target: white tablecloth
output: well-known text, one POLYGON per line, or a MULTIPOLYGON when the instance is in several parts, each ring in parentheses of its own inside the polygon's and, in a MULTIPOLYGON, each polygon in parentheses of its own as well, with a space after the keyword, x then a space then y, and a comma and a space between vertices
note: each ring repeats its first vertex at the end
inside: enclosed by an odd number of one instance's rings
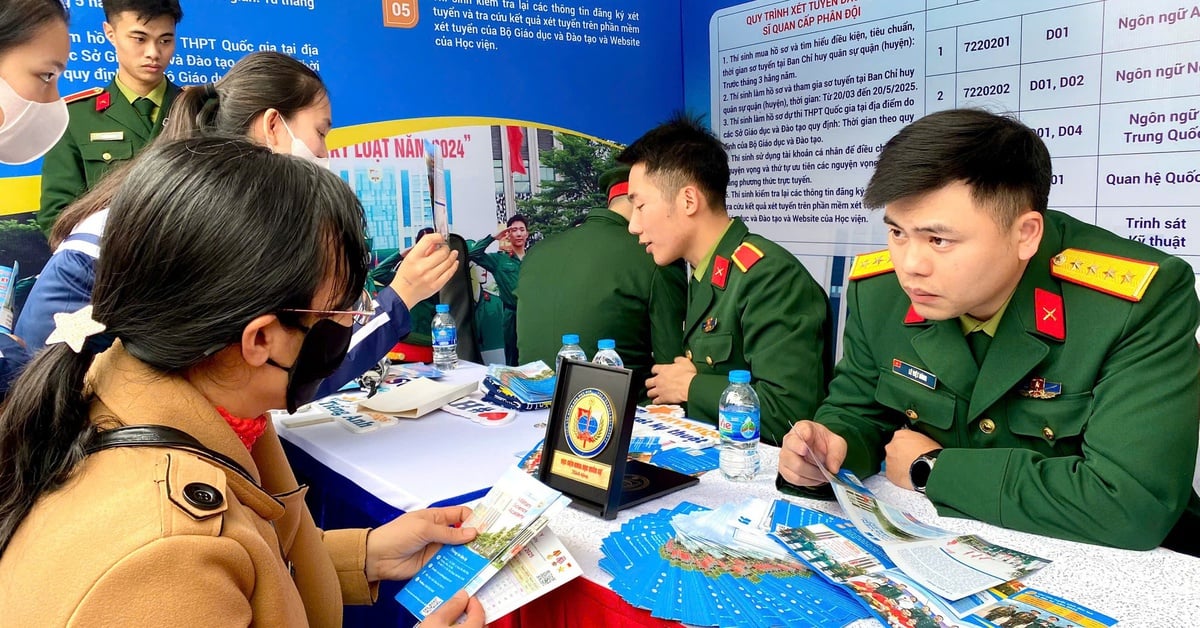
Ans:
MULTIPOLYGON (((276 424, 281 435, 320 462, 391 505, 408 512, 489 487, 498 476, 543 437, 547 411, 522 413, 514 423, 500 427, 485 427, 443 412, 357 435, 333 423, 291 429, 276 424)), ((957 532, 978 534, 993 542, 1055 561, 1025 580, 1027 585, 1079 603, 1120 620, 1120 626, 1200 627, 1200 559, 1161 549, 1145 552, 1133 552, 1060 540, 1008 530, 970 520, 940 518, 925 496, 895 487, 880 475, 867 479, 867 485, 883 499, 917 515, 922 520, 957 532)), ((707 506, 756 497, 771 499, 784 497, 773 488, 779 450, 765 445, 762 449, 763 473, 752 483, 732 483, 716 472, 704 475, 698 485, 623 512, 615 521, 606 521, 570 508, 550 524, 583 566, 586 578, 604 585, 612 579, 597 566, 602 539, 630 518, 688 501, 707 506)), ((483 367, 467 366, 449 374, 450 382, 483 378, 483 367)), ((790 498, 809 507, 840 514, 836 503, 790 498)), ((875 621, 862 621, 855 626, 876 626, 875 621)))
MULTIPOLYGON (((353 433, 336 423, 325 423, 296 428, 285 427, 277 415, 276 428, 281 437, 299 447, 319 462, 390 505, 405 511, 419 509, 490 487, 500 474, 538 443, 544 435, 548 411, 520 413, 516 421, 505 426, 487 427, 442 411, 435 411, 417 420, 401 419, 399 424, 360 434, 353 433)), ((449 382, 481 381, 487 371, 483 366, 467 364, 449 373, 444 379, 449 382)))

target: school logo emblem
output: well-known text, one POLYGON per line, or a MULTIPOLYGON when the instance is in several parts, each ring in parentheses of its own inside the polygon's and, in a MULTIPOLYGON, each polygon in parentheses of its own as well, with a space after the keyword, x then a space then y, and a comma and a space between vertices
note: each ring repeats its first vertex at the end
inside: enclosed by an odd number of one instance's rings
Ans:
POLYGON ((575 455, 584 458, 591 458, 599 454, 610 441, 614 427, 612 402, 608 395, 599 389, 585 388, 575 395, 568 406, 564 429, 568 446, 575 455))

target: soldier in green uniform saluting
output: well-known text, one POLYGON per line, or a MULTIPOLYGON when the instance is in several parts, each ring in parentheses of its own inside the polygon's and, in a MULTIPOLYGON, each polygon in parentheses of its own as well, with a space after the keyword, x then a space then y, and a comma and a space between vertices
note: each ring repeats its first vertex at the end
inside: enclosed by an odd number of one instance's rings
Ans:
POLYGON ((65 207, 93 186, 114 166, 132 158, 161 131, 168 110, 181 89, 166 78, 165 71, 174 53, 176 27, 183 13, 177 0, 104 0, 104 34, 115 49, 118 65, 116 76, 106 88, 97 87, 66 97, 70 118, 66 133, 43 160, 41 205, 36 217, 37 225, 48 235, 56 219, 65 207))
POLYGON ((689 417, 716 423, 718 402, 731 370, 749 370, 761 405, 761 439, 777 445, 795 420, 812 417, 826 391, 828 302, 824 292, 793 254, 767 239, 751 233, 740 219, 729 219, 724 201, 730 176, 727 154, 721 142, 697 121, 681 115, 643 135, 618 156, 618 161, 631 165, 629 195, 634 207, 629 227, 661 267, 683 258, 693 267, 684 327, 684 353, 671 363, 655 365, 646 385, 650 399, 657 403, 685 403, 689 417))
POLYGON ((894 484, 924 492, 942 515, 964 517, 1037 534, 1133 549, 1163 546, 1200 555, 1200 501, 1190 486, 1196 459, 1200 397, 1200 358, 1195 335, 1200 318, 1193 268, 1182 260, 1047 208, 1051 179, 1050 153, 1035 132, 1018 121, 976 109, 937 112, 907 126, 884 146, 863 205, 884 208, 889 250, 858 257, 851 274, 843 358, 815 420, 797 423, 785 439, 779 467, 783 480, 811 487, 825 482, 810 456, 835 471, 844 465, 863 478, 885 467, 894 484))

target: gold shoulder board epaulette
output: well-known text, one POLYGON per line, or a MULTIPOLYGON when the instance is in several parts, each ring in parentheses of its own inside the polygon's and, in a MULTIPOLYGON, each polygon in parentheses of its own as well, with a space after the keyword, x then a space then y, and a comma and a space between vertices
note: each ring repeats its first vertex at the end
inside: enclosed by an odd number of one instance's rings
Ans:
POLYGON ((854 280, 863 279, 895 271, 891 260, 889 249, 879 251, 862 254, 856 256, 849 275, 849 279, 854 280))
POLYGON ((93 88, 87 89, 64 97, 65 103, 69 104, 88 99, 106 91, 101 87, 95 87, 93 88))
POLYGON ((1051 274, 1057 278, 1084 286, 1134 302, 1140 301, 1158 270, 1158 264, 1074 248, 1064 250, 1052 259, 1051 274))
POLYGON ((748 272, 758 261, 762 259, 765 255, 758 247, 748 242, 744 242, 732 253, 732 258, 734 262, 743 273, 748 272))

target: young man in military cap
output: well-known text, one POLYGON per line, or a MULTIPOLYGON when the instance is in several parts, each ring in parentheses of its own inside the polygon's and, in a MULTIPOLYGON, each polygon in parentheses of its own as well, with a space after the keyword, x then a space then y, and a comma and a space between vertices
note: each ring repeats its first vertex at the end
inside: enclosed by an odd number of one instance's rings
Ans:
POLYGON ((686 278, 682 262, 659 267, 628 231, 632 205, 627 194, 629 167, 624 165, 602 173, 599 184, 608 190, 608 207, 591 209, 581 225, 542 240, 527 256, 521 267, 517 291, 517 340, 521 361, 541 360, 552 365, 562 342, 562 334, 577 333, 586 352, 593 353, 598 339, 613 339, 626 368, 633 370, 636 396, 646 401, 645 383, 655 362, 669 362, 682 353, 682 327, 686 305, 686 278))
POLYGON ((1200 387, 1200 357, 1195 336, 1200 317, 1193 270, 1185 261, 1047 208, 1051 179, 1050 153, 1035 132, 1018 121, 976 109, 936 112, 905 127, 884 146, 863 200, 867 207, 884 207, 889 249, 857 258, 851 274, 843 354, 827 399, 812 421, 798 422, 784 440, 779 466, 783 480, 811 487, 825 482, 812 458, 834 471, 844 466, 864 478, 886 465, 887 477, 896 485, 926 493, 941 515, 965 517, 1037 534, 1133 549, 1149 549, 1161 544, 1194 554, 1200 549, 1200 502, 1190 486, 1196 457, 1200 387))
POLYGON ((825 394, 828 360, 828 301, 824 292, 793 254, 767 239, 751 233, 741 220, 728 217, 724 200, 730 175, 727 152, 719 140, 693 118, 679 116, 645 134, 619 155, 618 161, 631 165, 629 195, 634 208, 628 229, 662 267, 684 258, 693 268, 684 328, 684 354, 668 364, 655 365, 646 384, 650 398, 657 403, 683 403, 692 418, 716 423, 719 399, 731 370, 749 370, 761 405, 761 437, 766 442, 778 445, 794 420, 811 416, 825 394))
POLYGON ((104 0, 104 34, 114 48, 118 64, 117 75, 106 88, 97 87, 66 97, 70 116, 68 129, 58 143, 43 159, 41 205, 35 221, 47 235, 58 216, 65 207, 93 186, 115 165, 130 159, 161 131, 166 115, 180 88, 166 78, 165 72, 175 51, 175 30, 184 15, 177 0, 104 0))

